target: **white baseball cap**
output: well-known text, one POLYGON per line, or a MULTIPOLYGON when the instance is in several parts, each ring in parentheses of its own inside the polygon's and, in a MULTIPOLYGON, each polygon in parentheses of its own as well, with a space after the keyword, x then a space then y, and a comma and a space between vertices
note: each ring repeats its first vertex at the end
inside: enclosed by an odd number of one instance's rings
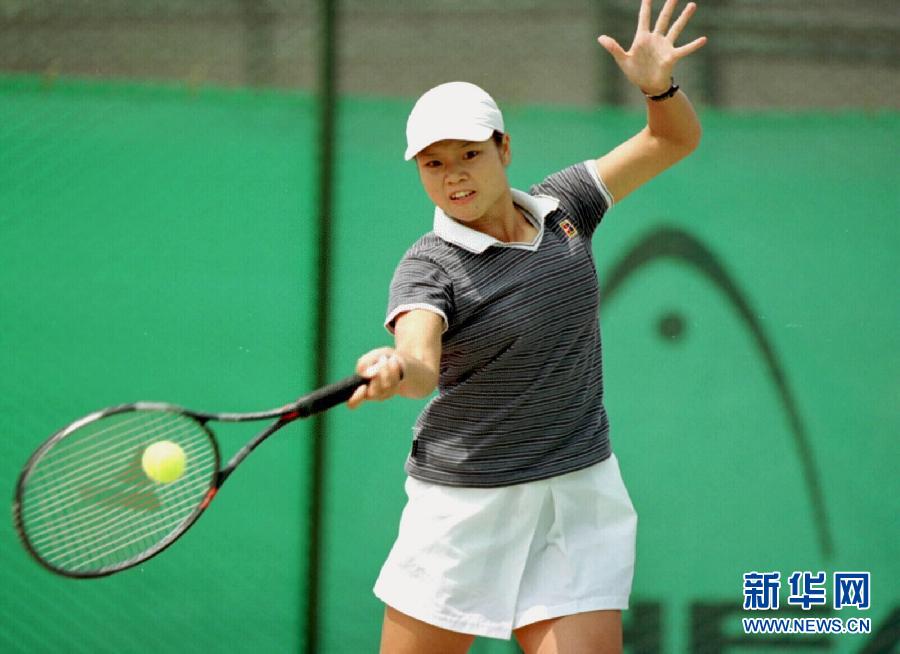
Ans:
POLYGON ((438 141, 452 139, 479 142, 489 139, 494 131, 505 132, 502 115, 496 103, 490 95, 475 84, 457 81, 442 84, 429 90, 420 97, 409 115, 406 132, 407 138, 406 160, 412 159, 421 150, 438 141))

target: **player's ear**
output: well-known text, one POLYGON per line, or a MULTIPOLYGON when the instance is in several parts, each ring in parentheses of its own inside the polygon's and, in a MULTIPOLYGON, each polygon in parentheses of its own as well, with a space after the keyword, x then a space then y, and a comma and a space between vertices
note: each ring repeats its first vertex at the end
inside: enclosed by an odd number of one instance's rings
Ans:
POLYGON ((511 156, 510 137, 508 133, 504 133, 498 144, 498 148, 500 155, 501 161, 504 166, 508 166, 511 162, 511 156))

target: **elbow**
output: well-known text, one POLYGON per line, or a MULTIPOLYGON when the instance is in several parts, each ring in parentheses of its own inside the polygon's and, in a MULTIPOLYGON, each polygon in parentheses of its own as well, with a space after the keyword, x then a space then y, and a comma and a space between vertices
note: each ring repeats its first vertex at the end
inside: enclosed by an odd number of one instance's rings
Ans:
POLYGON ((673 163, 685 158, 692 153, 699 147, 702 137, 702 130, 699 125, 688 133, 684 134, 676 141, 669 141, 669 149, 673 163))
POLYGON ((684 158, 693 152, 699 147, 702 137, 702 129, 698 123, 694 127, 684 134, 682 136, 678 141, 676 146, 681 156, 678 158, 684 158))
POLYGON ((690 148, 690 152, 692 152, 698 148, 702 139, 702 134, 703 130, 699 123, 695 127, 691 132, 688 144, 690 148))
POLYGON ((652 140, 654 153, 660 161, 665 161, 665 169, 684 159, 698 148, 702 137, 702 131, 698 125, 690 130, 681 132, 677 135, 659 136, 652 140))

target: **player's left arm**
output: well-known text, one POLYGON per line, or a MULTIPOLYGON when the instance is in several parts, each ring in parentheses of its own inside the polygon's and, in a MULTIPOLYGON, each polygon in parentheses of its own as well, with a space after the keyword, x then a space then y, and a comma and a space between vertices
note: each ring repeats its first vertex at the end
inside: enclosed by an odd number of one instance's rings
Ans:
MULTIPOLYGON (((597 171, 616 202, 620 201, 633 191, 692 152, 698 146, 701 136, 701 125, 692 105, 685 93, 679 90, 671 97, 657 101, 647 99, 647 125, 640 132, 605 155, 596 160, 597 171)), ((706 43, 706 37, 701 37, 679 48, 675 42, 696 10, 696 4, 690 1, 670 28, 670 21, 678 0, 666 0, 655 24, 651 29, 652 0, 642 0, 636 33, 631 48, 627 52, 611 37, 603 35, 597 41, 611 54, 626 77, 647 96, 663 94, 669 89, 676 63, 700 48, 706 43)))

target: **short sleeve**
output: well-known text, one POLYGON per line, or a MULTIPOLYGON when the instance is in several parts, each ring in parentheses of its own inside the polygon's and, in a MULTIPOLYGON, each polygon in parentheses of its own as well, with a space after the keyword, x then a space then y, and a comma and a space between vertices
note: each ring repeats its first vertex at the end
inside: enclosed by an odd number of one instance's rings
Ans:
POLYGON ((574 220, 581 231, 590 237, 613 202, 612 196, 599 176, 594 160, 589 160, 571 166, 549 176, 531 188, 531 193, 551 196, 559 199, 561 206, 574 220))
POLYGON ((400 263, 395 271, 390 287, 387 314, 384 327, 392 334, 394 330, 394 320, 402 313, 416 309, 430 310, 442 317, 444 325, 443 331, 447 332, 453 313, 453 301, 452 282, 444 270, 437 263, 422 258, 406 256, 400 263))

